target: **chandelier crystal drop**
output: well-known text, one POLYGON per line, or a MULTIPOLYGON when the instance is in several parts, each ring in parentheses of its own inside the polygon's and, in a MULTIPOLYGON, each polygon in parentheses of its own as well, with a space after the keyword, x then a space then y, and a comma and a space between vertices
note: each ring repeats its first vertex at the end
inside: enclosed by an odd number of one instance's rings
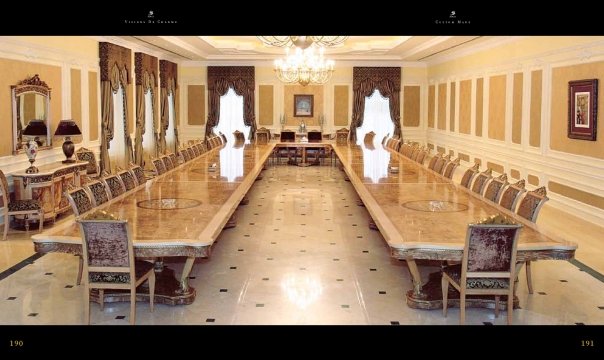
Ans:
POLYGON ((319 49, 319 54, 316 54, 314 45, 305 49, 297 47, 294 53, 290 55, 290 48, 286 48, 286 59, 275 59, 275 71, 279 79, 285 83, 298 83, 306 87, 309 83, 316 84, 323 84, 329 81, 333 73, 335 64, 333 60, 325 60, 323 53, 323 48, 319 49))

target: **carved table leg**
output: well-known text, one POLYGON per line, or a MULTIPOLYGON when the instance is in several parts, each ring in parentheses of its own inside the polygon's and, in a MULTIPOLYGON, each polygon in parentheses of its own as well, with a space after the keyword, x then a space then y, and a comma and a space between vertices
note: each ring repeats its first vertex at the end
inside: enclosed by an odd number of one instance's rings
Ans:
POLYGON ((237 223, 236 222, 236 217, 234 213, 229 219, 223 228, 223 229, 227 229, 231 228, 236 227, 237 223))
POLYGON ((379 228, 378 228, 376 223, 375 222, 372 218, 369 219, 369 223, 368 225, 371 230, 379 230, 379 228))
POLYGON ((361 199, 357 199, 356 203, 357 205, 358 206, 365 207, 365 205, 361 199))
POLYGON ((180 292, 183 294, 189 293, 190 289, 188 282, 191 271, 194 264, 195 258, 196 257, 187 257, 187 259, 183 268, 180 281, 180 292))
POLYGON ((245 195, 241 201, 240 201, 239 205, 248 205, 249 203, 249 198, 246 196, 245 195))

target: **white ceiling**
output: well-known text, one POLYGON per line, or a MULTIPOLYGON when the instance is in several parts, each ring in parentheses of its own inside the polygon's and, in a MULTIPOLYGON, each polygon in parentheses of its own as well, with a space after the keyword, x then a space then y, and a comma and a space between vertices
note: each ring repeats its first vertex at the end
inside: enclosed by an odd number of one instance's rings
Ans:
MULTIPOLYGON (((350 36, 344 43, 337 47, 325 49, 325 53, 337 60, 397 61, 427 61, 459 51, 469 49, 492 39, 488 36, 350 36)), ((284 55, 284 49, 265 45, 256 36, 121 36, 122 39, 156 51, 170 54, 183 60, 202 61, 264 60, 271 60, 284 55)))

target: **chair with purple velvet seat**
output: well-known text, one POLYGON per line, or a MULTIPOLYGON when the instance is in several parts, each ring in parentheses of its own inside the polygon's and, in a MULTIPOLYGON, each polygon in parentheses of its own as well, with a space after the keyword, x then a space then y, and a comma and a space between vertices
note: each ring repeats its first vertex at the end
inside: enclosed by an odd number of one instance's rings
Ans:
POLYGON ((84 218, 76 220, 80 226, 80 231, 82 236, 85 281, 85 317, 88 324, 90 324, 90 289, 97 289, 102 312, 104 308, 104 290, 109 289, 122 289, 130 291, 130 324, 135 324, 136 306, 136 288, 148 279, 150 309, 152 313, 154 309, 155 275, 153 263, 140 260, 135 260, 131 233, 127 220, 119 220, 111 215, 101 211, 95 211, 84 218))
POLYGON ((499 299, 501 295, 507 296, 507 322, 511 326, 513 314, 514 282, 515 278, 517 246, 518 236, 522 225, 513 223, 500 215, 478 224, 469 224, 461 264, 444 267, 442 279, 443 315, 447 317, 449 283, 460 293, 460 325, 465 323, 465 304, 467 295, 495 295, 495 317, 499 316, 499 299))

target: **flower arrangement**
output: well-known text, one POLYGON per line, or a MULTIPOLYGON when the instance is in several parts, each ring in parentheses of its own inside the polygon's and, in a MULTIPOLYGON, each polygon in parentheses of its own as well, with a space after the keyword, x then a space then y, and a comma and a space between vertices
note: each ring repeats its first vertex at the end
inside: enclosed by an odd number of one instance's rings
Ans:
POLYGON ((319 116, 319 119, 318 119, 321 131, 322 133, 323 131, 323 130, 325 122, 325 117, 323 114, 319 116))
POLYGON ((281 129, 283 130, 286 123, 286 118, 285 114, 281 114, 280 116, 280 120, 279 120, 281 125, 281 129))

